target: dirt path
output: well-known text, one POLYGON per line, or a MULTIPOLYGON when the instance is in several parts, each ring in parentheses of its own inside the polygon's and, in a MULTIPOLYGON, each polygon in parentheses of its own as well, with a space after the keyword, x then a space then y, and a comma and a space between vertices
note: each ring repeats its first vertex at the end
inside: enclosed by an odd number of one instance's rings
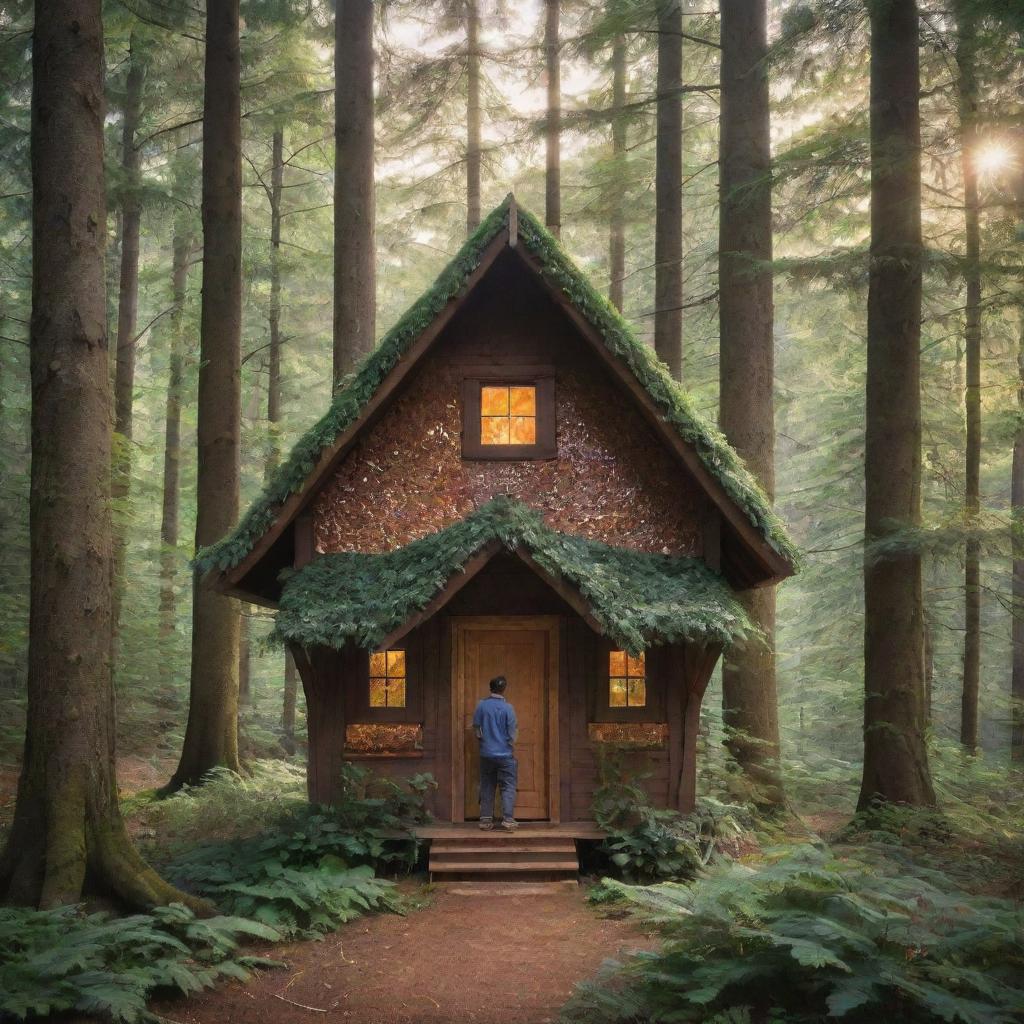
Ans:
POLYGON ((162 1004, 156 1011, 181 1024, 310 1024, 335 1021, 351 1024, 538 1024, 554 1021, 577 981, 592 976, 604 960, 632 949, 650 947, 653 942, 630 921, 603 919, 585 905, 582 891, 565 890, 537 895, 460 895, 440 891, 430 907, 405 916, 383 915, 359 920, 318 942, 306 942, 278 948, 269 954, 288 962, 287 970, 268 971, 246 984, 230 983, 186 1001, 162 1004))

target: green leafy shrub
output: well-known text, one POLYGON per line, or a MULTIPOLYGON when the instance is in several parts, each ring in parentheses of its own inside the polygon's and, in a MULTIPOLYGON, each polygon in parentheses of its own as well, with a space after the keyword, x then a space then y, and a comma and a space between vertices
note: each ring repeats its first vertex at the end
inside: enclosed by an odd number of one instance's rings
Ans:
POLYGON ((171 868, 175 881, 215 901, 223 910, 264 922, 285 937, 310 937, 330 930, 371 910, 400 910, 400 903, 393 893, 393 882, 374 877, 373 869, 366 865, 350 867, 344 859, 332 853, 324 853, 311 862, 288 863, 295 846, 305 847, 302 838, 294 845, 294 837, 274 836, 258 839, 205 845, 171 868))
POLYGON ((126 803, 125 811, 137 826, 140 839, 157 839, 147 856, 162 862, 179 847, 189 845, 202 839, 251 835, 272 827, 283 816, 307 804, 305 768, 292 762, 268 759, 248 762, 244 776, 223 768, 216 768, 207 773, 201 786, 186 786, 166 799, 154 799, 152 792, 141 794, 126 803))
POLYGON ((401 831, 411 836, 410 827, 428 822, 431 817, 426 805, 426 794, 438 786, 431 773, 421 773, 405 779, 400 783, 377 775, 364 766, 347 762, 342 768, 338 798, 329 810, 334 820, 350 834, 374 834, 401 831))
POLYGON ((693 878, 714 854, 716 840, 728 834, 738 835, 742 830, 736 819, 743 810, 709 799, 702 800, 695 814, 683 815, 675 811, 653 806, 642 784, 645 774, 627 769, 626 752, 610 748, 598 755, 599 784, 594 794, 592 807, 595 823, 608 834, 599 847, 610 863, 611 873, 629 882, 640 883, 693 878))
POLYGON ((757 871, 736 863, 719 865, 693 886, 666 883, 651 887, 631 887, 607 880, 603 885, 651 917, 666 938, 660 951, 639 953, 615 978, 584 988, 566 1010, 566 1020, 596 1022, 677 1022, 786 1020, 790 1024, 815 1024, 831 1018, 859 1022, 1010 1024, 1024 1007, 1024 917, 1009 902, 967 895, 940 875, 898 873, 884 860, 840 864, 820 849, 798 846, 757 871))
POLYGON ((167 869, 174 881, 215 901, 224 911, 261 920, 288 936, 325 932, 372 909, 400 910, 391 882, 376 878, 374 872, 410 868, 415 864, 418 846, 410 827, 427 819, 424 795, 435 783, 430 775, 418 775, 402 785, 378 777, 362 766, 346 764, 343 771, 338 804, 326 807, 297 802, 277 814, 270 829, 258 835, 200 844, 174 858, 167 869))
POLYGON ((74 906, 45 911, 0 907, 0 1018, 22 1020, 71 1010, 130 1024, 160 1020, 146 1009, 147 1000, 157 989, 175 989, 186 995, 211 986, 219 977, 247 978, 251 967, 276 965, 274 961, 237 953, 240 939, 276 940, 281 936, 264 923, 232 917, 196 918, 189 909, 177 903, 148 914, 119 918, 103 913, 84 915, 74 906))

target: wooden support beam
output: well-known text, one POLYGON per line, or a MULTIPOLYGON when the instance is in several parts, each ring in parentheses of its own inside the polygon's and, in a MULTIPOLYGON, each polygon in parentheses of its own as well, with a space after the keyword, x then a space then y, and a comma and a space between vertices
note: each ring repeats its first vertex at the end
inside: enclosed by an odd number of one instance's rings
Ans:
POLYGON ((673 759, 670 753, 670 761, 678 764, 678 777, 676 807, 682 813, 693 813, 696 801, 696 763, 701 703, 715 665, 721 653, 721 647, 690 644, 682 650, 682 674, 678 678, 678 694, 672 694, 673 700, 682 702, 682 752, 673 759))
POLYGON ((295 525, 294 554, 294 566, 297 570, 312 561, 315 553, 313 523, 311 512, 305 511, 297 517, 295 525))
POLYGON ((292 643, 290 648, 301 678, 306 698, 308 744, 307 767, 307 794, 311 803, 332 804, 338 795, 345 743, 345 709, 344 700, 346 683, 351 685, 359 651, 350 644, 342 652, 322 647, 306 648, 292 643))

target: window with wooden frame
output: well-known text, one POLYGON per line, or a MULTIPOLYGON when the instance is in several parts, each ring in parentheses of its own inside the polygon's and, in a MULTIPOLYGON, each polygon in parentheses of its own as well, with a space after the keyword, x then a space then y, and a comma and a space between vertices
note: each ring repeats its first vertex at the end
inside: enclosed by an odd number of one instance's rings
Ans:
POLYGON ((369 709, 405 709, 407 704, 406 673, 406 652, 402 649, 371 653, 369 669, 369 709))
POLYGON ((643 708, 647 706, 646 663, 645 655, 633 656, 622 650, 610 650, 608 657, 608 707, 613 709, 636 708, 643 708))
POLYGON ((465 378, 463 386, 463 457, 486 460, 552 459, 556 454, 556 442, 554 396, 554 379, 550 369, 535 367, 502 368, 499 375, 472 375, 465 378))

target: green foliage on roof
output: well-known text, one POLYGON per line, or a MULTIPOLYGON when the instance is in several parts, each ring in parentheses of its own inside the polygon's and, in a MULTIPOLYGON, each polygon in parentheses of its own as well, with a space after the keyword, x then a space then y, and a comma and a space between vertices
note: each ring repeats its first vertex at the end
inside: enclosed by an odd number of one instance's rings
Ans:
POLYGON ((483 251, 501 227, 507 223, 508 201, 489 214, 428 290, 406 312, 338 391, 327 412, 295 445, 286 461, 281 464, 263 492, 251 505, 233 532, 214 544, 197 553, 194 566, 201 571, 212 569, 226 570, 240 563, 272 523, 279 507, 302 486, 323 453, 355 420, 399 359, 457 293, 480 261, 483 251))
POLYGON ((519 208, 519 237, 542 265, 544 276, 558 287, 599 332, 608 348, 628 366, 659 408, 664 418, 684 440, 692 445, 702 462, 773 548, 795 565, 799 556, 781 521, 757 483, 721 432, 706 422, 693 406, 687 394, 650 347, 637 338, 626 321, 605 296, 598 292, 553 237, 531 213, 519 208))
MULTIPOLYGON (((795 565, 798 553, 764 494, 721 433, 704 421, 650 347, 639 340, 617 310, 599 293, 535 217, 518 206, 518 239, 540 263, 545 277, 555 284, 596 328, 610 350, 624 361, 654 400, 667 422, 695 449, 702 462, 775 550, 795 565)), ((507 225, 511 195, 488 215, 427 292, 407 311, 335 397, 326 415, 297 442, 291 453, 230 535, 196 554, 196 567, 203 571, 213 569, 226 570, 239 564, 270 526, 280 506, 301 487, 321 455, 356 418, 403 354, 465 284, 492 238, 507 225)))
POLYGON ((379 554, 343 553, 320 556, 285 579, 274 635, 279 640, 338 648, 351 638, 358 646, 371 649, 425 606, 474 555, 493 540, 510 550, 523 547, 546 572, 571 584, 580 593, 606 635, 618 645, 634 653, 658 643, 693 641, 727 644, 750 631, 750 624, 726 582, 699 560, 626 550, 551 529, 536 510, 507 498, 496 498, 459 522, 397 550, 379 554))

